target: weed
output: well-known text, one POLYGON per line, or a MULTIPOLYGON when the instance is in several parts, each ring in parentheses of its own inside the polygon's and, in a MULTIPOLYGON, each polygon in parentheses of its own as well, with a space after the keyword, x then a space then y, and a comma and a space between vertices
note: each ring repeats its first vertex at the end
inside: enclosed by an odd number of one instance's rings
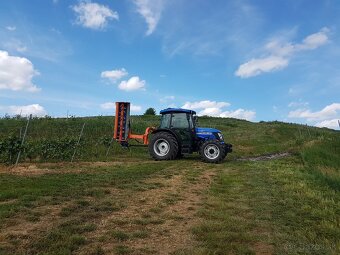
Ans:
POLYGON ((91 250, 90 250, 88 254, 91 255, 104 255, 105 253, 105 252, 100 246, 96 246, 96 247, 91 250))
POLYGON ((139 231, 133 232, 131 236, 134 238, 138 238, 143 239, 149 237, 149 233, 145 230, 141 231, 139 231))
POLYGON ((120 241, 125 241, 129 239, 130 237, 130 235, 122 231, 114 230, 116 231, 112 231, 111 233, 112 237, 113 237, 117 240, 120 241))
POLYGON ((129 254, 133 252, 133 250, 127 246, 123 245, 119 245, 115 247, 115 250, 116 254, 122 255, 129 254))
POLYGON ((133 223, 139 225, 145 226, 151 224, 155 225, 162 224, 166 221, 163 219, 156 219, 144 218, 140 218, 142 219, 137 219, 133 220, 133 223))

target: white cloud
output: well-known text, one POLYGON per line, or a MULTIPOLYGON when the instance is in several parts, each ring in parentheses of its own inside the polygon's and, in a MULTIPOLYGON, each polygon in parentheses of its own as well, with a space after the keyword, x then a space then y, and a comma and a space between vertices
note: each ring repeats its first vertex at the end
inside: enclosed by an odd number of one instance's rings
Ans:
POLYGON ((259 59, 253 59, 239 66, 238 70, 236 71, 235 75, 244 78, 246 78, 258 75, 264 72, 269 72, 285 68, 288 64, 288 60, 284 58, 275 56, 268 56, 270 57, 259 59))
POLYGON ((291 118, 297 118, 303 119, 310 124, 319 127, 326 127, 335 129, 339 129, 338 122, 339 119, 340 121, 340 103, 334 103, 329 105, 328 105, 319 111, 317 111, 313 112, 308 109, 304 108, 302 108, 292 111, 289 112, 288 117, 291 118))
POLYGON ((287 56, 296 52, 304 50, 312 50, 317 48, 325 44, 329 41, 329 39, 328 35, 330 31, 328 28, 323 28, 318 32, 310 35, 303 39, 302 43, 297 43, 295 44, 291 42, 286 43, 282 43, 280 40, 276 39, 273 40, 268 43, 265 47, 271 54, 281 56, 287 56))
POLYGON ((0 107, 0 111, 1 110, 5 113, 7 113, 11 115, 18 115, 27 116, 31 114, 35 116, 43 116, 47 115, 47 111, 41 105, 37 104, 30 104, 32 105, 16 106, 10 106, 0 107))
POLYGON ((325 127, 333 129, 339 129, 340 127, 340 123, 339 125, 340 117, 339 119, 335 119, 327 120, 322 121, 315 124, 316 127, 325 127))
POLYGON ((256 116, 256 112, 254 111, 246 110, 242 109, 238 109, 234 111, 226 111, 222 108, 230 106, 230 103, 226 102, 219 102, 207 100, 203 100, 205 101, 191 102, 187 102, 181 107, 184 108, 197 110, 201 110, 196 113, 201 116, 208 115, 206 116, 221 117, 226 117, 242 119, 250 120, 254 120, 256 116))
MULTIPOLYGON (((199 112, 198 111, 198 115, 202 116, 207 115, 205 116, 210 116, 219 117, 220 116, 222 111, 221 110, 220 108, 214 107, 207 107, 209 108, 205 108, 199 112)), ((192 107, 191 109, 193 109, 192 107)))
POLYGON ((298 45, 296 45, 296 50, 308 50, 315 49, 327 43, 329 39, 327 34, 329 33, 329 29, 328 28, 324 28, 319 31, 319 32, 312 34, 308 36, 304 39, 302 44, 298 45))
POLYGON ((119 86, 118 87, 119 89, 127 91, 140 90, 144 90, 145 88, 145 84, 146 84, 145 80, 139 80, 141 79, 137 76, 134 76, 129 79, 130 80, 120 82, 119 86))
POLYGON ((303 118, 309 121, 328 120, 326 119, 333 118, 339 116, 340 118, 340 103, 334 103, 325 107, 321 110, 320 111, 312 112, 308 109, 299 109, 289 112, 288 117, 291 118, 303 118))
POLYGON ((144 18, 146 23, 147 23, 148 28, 146 34, 147 35, 149 35, 153 33, 156 28, 161 16, 164 6, 164 0, 134 0, 134 2, 137 7, 137 12, 144 18))
POLYGON ((102 104, 99 106, 103 109, 107 110, 111 109, 115 109, 115 103, 111 102, 107 102, 102 104))
MULTIPOLYGON (((102 104, 101 103, 100 107, 105 110, 115 110, 115 103, 113 102, 107 102, 102 104)), ((142 108, 142 107, 138 105, 130 104, 130 111, 133 112, 137 112, 135 113, 141 112, 142 108)))
POLYGON ((254 120, 256 116, 256 112, 255 111, 245 110, 240 108, 234 111, 226 111, 221 113, 220 116, 221 117, 226 117, 242 119, 249 120, 254 120))
POLYGON ((204 101, 192 102, 186 102, 182 107, 182 108, 195 109, 212 108, 220 108, 230 106, 230 103, 226 102, 219 102, 207 100, 202 100, 204 101))
POLYGON ((16 27, 14 26, 6 26, 6 29, 9 31, 15 31, 16 29, 16 27))
MULTIPOLYGON (((145 80, 140 80, 139 76, 132 76, 130 79, 121 81, 117 87, 121 90, 129 91, 138 90, 145 90, 145 84, 146 84, 145 80)), ((124 68, 120 68, 122 69, 118 69, 109 71, 104 71, 101 73, 101 77, 104 78, 108 79, 110 82, 115 83, 122 79, 124 77, 128 75, 128 73, 124 68)))
POLYGON ((117 12, 112 10, 108 7, 97 3, 93 3, 90 1, 81 1, 78 5, 72 6, 73 11, 77 14, 77 18, 76 23, 83 26, 87 28, 96 29, 101 29, 105 28, 109 20, 118 20, 119 16, 117 12))
POLYGON ((39 74, 34 68, 33 64, 28 59, 21 57, 11 56, 5 51, 0 51, 0 89, 6 89, 16 91, 23 90, 31 92, 35 92, 41 90, 37 86, 32 83, 33 77, 39 74))
POLYGON ((130 107, 131 112, 141 112, 142 108, 141 106, 131 104, 130 107))
POLYGON ((109 71, 104 71, 101 73, 101 77, 109 79, 112 83, 115 83, 122 78, 127 75, 128 75, 128 73, 124 68, 120 68, 122 69, 118 69, 109 71))
POLYGON ((294 53, 305 50, 312 50, 317 48, 325 44, 329 41, 328 32, 329 34, 329 28, 322 28, 319 32, 312 34, 308 36, 300 43, 295 44, 291 42, 283 43, 278 40, 273 40, 265 45, 265 49, 268 56, 261 58, 254 58, 239 66, 235 73, 236 76, 243 78, 247 78, 251 77, 256 76, 262 73, 271 72, 282 69, 288 66, 289 62, 292 57, 294 53))

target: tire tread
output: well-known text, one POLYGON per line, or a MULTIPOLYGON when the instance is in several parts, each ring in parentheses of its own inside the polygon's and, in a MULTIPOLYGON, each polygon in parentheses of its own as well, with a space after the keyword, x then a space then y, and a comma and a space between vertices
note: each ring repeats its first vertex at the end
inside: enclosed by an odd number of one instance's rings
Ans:
POLYGON ((226 154, 224 146, 221 146, 221 145, 218 141, 214 140, 208 140, 201 144, 201 145, 199 149, 199 153, 203 162, 210 163, 216 163, 216 164, 221 162, 225 158, 226 154), (204 152, 204 148, 209 144, 213 144, 217 145, 220 150, 220 152, 219 156, 215 159, 212 159, 214 160, 205 157, 204 152))
POLYGON ((171 134, 167 132, 161 132, 154 134, 151 139, 149 146, 149 152, 152 158, 157 161, 164 160, 174 160, 177 156, 179 148, 178 147, 178 143, 175 137, 171 134), (154 153, 153 147, 156 140, 161 138, 165 139, 169 142, 170 148, 170 152, 165 157, 161 157, 154 153))

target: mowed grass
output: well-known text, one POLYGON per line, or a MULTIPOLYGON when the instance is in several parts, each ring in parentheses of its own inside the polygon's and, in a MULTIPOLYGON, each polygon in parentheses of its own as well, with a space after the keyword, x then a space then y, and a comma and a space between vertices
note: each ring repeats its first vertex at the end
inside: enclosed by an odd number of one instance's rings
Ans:
POLYGON ((204 219, 204 223, 194 229, 195 234, 202 244, 199 249, 187 253, 192 254, 340 254, 340 196, 339 192, 340 184, 340 137, 338 132, 331 135, 305 133, 305 135, 299 134, 289 150, 292 153, 290 157, 268 161, 243 162, 237 161, 230 161, 218 166, 218 174, 208 193, 208 198, 199 215, 204 219))
MULTIPOLYGON (((216 174, 196 215, 202 221, 191 228, 197 242, 195 247, 190 249, 181 248, 173 254, 339 254, 340 242, 339 219, 340 205, 339 192, 331 185, 327 185, 325 181, 304 165, 300 156, 292 156, 287 158, 270 161, 248 162, 227 161, 220 165, 201 164, 216 174)), ((44 220, 52 211, 36 211, 36 208, 57 206, 58 210, 55 214, 59 219, 40 234, 29 236, 29 242, 25 245, 28 235, 7 235, 6 240, 10 242, 5 245, 0 244, 0 254, 76 254, 90 244, 89 254, 106 254, 100 245, 91 246, 91 241, 86 237, 97 230, 101 220, 113 213, 126 209, 127 201, 141 191, 156 189, 163 186, 146 181, 156 175, 167 176, 173 167, 187 170, 183 178, 190 183, 197 183, 197 173, 189 167, 196 158, 190 158, 179 161, 150 163, 135 163, 130 166, 104 167, 96 167, 90 166, 81 173, 47 174, 35 177, 6 175, 1 177, 1 227, 6 228, 24 221, 34 224, 44 220)), ((166 219, 156 218, 163 209, 155 204, 155 208, 138 219, 114 218, 116 226, 128 226, 132 224, 140 226, 141 230, 126 231, 115 228, 107 231, 103 238, 119 244, 108 254, 150 254, 149 250, 134 251, 127 243, 135 239, 144 239, 153 234, 146 227, 156 230, 166 219)), ((170 192, 163 200, 164 205, 171 205, 181 200, 170 192)), ((185 218, 180 218, 178 224, 182 224, 185 218)), ((160 251, 152 251, 153 255, 160 251)), ((144 198, 138 202, 144 203, 144 198)))
POLYGON ((229 163, 228 167, 221 167, 215 180, 209 192, 209 197, 199 215, 204 219, 204 223, 194 229, 194 233, 202 243, 202 248, 192 253, 211 254, 340 254, 340 230, 339 225, 340 201, 339 192, 324 184, 323 179, 316 179, 314 175, 307 170, 294 157, 280 160, 244 163, 245 162, 229 163))
MULTIPOLYGON (((9 229, 13 226, 15 235, 9 231, 4 237, 6 242, 0 242, 0 254, 71 254, 88 242, 84 234, 94 231, 102 218, 114 212, 124 209, 128 201, 139 190, 155 189, 155 185, 143 182, 154 174, 162 174, 171 162, 159 162, 159 164, 143 162, 138 164, 111 166, 105 167, 85 166, 81 173, 51 173, 35 176, 23 175, 1 174, 0 183, 0 229, 9 229), (26 230, 30 230, 30 226, 37 226, 34 224, 41 224, 41 233, 36 233, 32 236, 27 235, 26 230)), ((144 233, 133 233, 141 238, 147 234, 144 233)), ((118 234, 116 238, 124 238, 118 234)))

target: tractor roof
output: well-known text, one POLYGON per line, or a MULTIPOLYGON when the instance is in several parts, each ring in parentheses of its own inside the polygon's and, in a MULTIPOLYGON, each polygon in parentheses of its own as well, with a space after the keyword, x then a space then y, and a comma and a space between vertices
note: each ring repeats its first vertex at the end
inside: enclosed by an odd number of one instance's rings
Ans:
POLYGON ((168 108, 163 110, 162 111, 161 109, 160 114, 175 113, 183 113, 196 114, 196 112, 192 110, 185 109, 179 108, 168 108))

